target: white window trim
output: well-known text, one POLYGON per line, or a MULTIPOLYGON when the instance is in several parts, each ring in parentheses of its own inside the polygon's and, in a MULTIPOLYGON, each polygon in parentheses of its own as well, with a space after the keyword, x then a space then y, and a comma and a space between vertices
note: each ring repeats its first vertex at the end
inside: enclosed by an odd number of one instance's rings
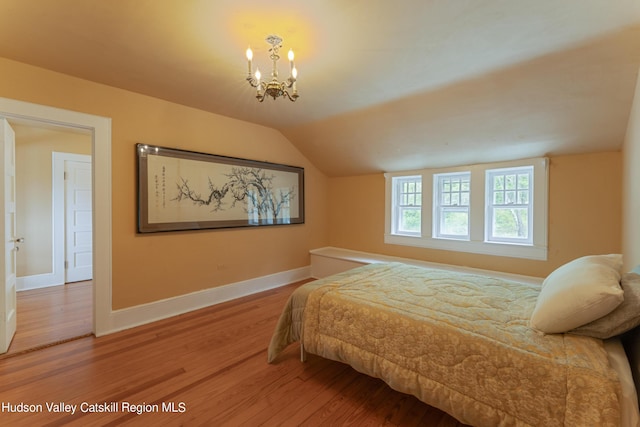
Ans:
MULTIPOLYGON (((432 236, 436 238, 469 241, 471 224, 470 225, 471 210, 470 206, 462 206, 458 207, 454 206, 448 206, 444 207, 438 199, 440 194, 439 187, 441 178, 450 177, 458 177, 464 175, 471 175, 467 172, 456 172, 452 173, 448 173, 432 174, 433 178, 433 192, 432 196, 433 209, 432 236), (469 216, 469 223, 466 235, 448 235, 441 232, 442 218, 442 213, 444 209, 449 210, 458 210, 467 212, 469 216)), ((472 194, 470 190, 468 194, 472 194)))
MULTIPOLYGON (((399 187, 401 187, 403 181, 409 181, 414 180, 422 176, 418 174, 414 174, 412 175, 399 175, 392 178, 400 178, 400 180, 396 180, 395 185, 396 189, 392 189, 392 195, 395 192, 396 197, 393 210, 391 217, 391 227, 393 235, 412 236, 420 236, 422 232, 400 231, 398 229, 398 225, 400 213, 400 206, 398 206, 398 199, 400 195, 399 187)), ((392 181, 392 186, 394 180, 390 178, 390 181, 392 181)), ((417 209, 421 207, 416 206, 417 209)))
MULTIPOLYGON (((485 170, 485 186, 486 190, 485 197, 486 214, 485 227, 485 238, 486 242, 499 243, 533 245, 533 233, 535 221, 528 221, 528 238, 504 238, 494 237, 491 235, 492 229, 491 225, 493 220, 493 216, 492 207, 495 207, 493 201, 493 190, 490 177, 497 175, 501 175, 509 173, 517 173, 525 168, 521 166, 515 167, 492 169, 485 170)), ((529 203, 525 205, 516 205, 520 207, 527 209, 528 213, 528 218, 535 220, 534 213, 535 204, 537 201, 535 197, 535 180, 530 181, 529 203)), ((530 172, 535 178, 535 168, 527 164, 526 169, 534 169, 530 172)), ((511 205, 500 205, 505 207, 511 205)))
POLYGON ((441 169, 428 169, 384 174, 386 180, 385 197, 386 203, 384 244, 390 244, 462 252, 539 260, 547 260, 548 200, 548 158, 535 158, 514 161, 441 169), (526 166, 534 166, 534 177, 533 244, 529 245, 485 241, 485 170, 526 166), (470 241, 437 238, 433 237, 433 174, 463 172, 470 171, 472 188, 470 206, 470 241), (422 175, 422 234, 418 236, 397 235, 391 232, 392 190, 392 177, 414 176, 422 175))

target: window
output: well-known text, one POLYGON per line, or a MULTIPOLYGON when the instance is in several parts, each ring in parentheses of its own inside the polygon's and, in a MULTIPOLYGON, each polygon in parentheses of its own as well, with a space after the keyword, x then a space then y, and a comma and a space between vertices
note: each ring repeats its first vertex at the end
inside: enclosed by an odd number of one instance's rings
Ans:
POLYGON ((519 168, 503 169, 495 169, 486 171, 487 218, 486 222, 487 230, 486 237, 487 241, 496 242, 527 244, 532 244, 532 215, 533 199, 532 195, 533 179, 533 166, 519 168))
POLYGON ((422 180, 421 176, 409 176, 394 179, 395 208, 394 223, 394 230, 396 234, 419 235, 421 232, 422 188, 422 180))
POLYGON ((470 195, 470 172, 465 173, 447 174, 440 174, 434 175, 434 236, 440 238, 469 239, 469 217, 470 195))
POLYGON ((547 260, 547 221, 548 161, 544 158, 450 168, 385 174, 387 184, 386 191, 385 243, 431 248, 444 250, 543 260, 547 260))

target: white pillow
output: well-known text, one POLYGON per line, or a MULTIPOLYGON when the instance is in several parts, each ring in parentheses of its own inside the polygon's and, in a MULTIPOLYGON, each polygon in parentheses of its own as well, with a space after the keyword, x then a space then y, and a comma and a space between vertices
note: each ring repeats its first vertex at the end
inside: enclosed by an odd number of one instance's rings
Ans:
POLYGON ((619 284, 622 265, 622 255, 618 254, 588 256, 576 259, 556 269, 545 279, 535 307, 530 320, 530 326, 545 333, 562 333, 586 324, 608 314, 623 302, 623 291, 619 284))

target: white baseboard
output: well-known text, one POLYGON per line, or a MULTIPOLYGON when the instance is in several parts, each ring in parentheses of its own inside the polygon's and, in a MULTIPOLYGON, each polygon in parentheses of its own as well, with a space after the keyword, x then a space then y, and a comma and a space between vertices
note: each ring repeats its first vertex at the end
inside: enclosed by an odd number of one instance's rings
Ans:
POLYGON ((22 291, 36 289, 53 286, 64 285, 64 279, 61 283, 54 273, 49 273, 45 274, 17 277, 16 280, 16 291, 22 291))
POLYGON ((97 335, 105 335, 167 318, 231 300, 263 291, 283 286, 298 281, 310 278, 310 266, 300 268, 231 284, 212 288, 192 293, 119 310, 111 311, 109 318, 108 327, 97 335))

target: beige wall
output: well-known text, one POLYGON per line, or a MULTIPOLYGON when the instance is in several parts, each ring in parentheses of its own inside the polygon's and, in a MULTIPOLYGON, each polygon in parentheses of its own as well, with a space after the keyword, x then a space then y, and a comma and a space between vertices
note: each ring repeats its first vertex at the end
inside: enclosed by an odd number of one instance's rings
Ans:
POLYGON ((629 270, 640 265, 640 75, 636 87, 634 100, 623 150, 624 155, 623 214, 623 239, 624 269, 629 270))
POLYGON ((91 135, 76 132, 43 128, 11 123, 16 135, 16 225, 17 235, 26 239, 20 246, 20 250, 17 254, 17 277, 53 273, 52 258, 53 250, 52 233, 52 152, 62 152, 80 154, 91 154, 91 135))
POLYGON ((330 179, 329 190, 331 211, 329 217, 330 245, 343 248, 422 260, 543 277, 560 265, 572 259, 583 255, 601 253, 619 253, 621 249, 621 207, 622 157, 620 152, 601 153, 554 157, 550 161, 549 196, 549 249, 547 261, 537 261, 391 245, 384 244, 385 179, 382 174, 330 179))
POLYGON ((112 256, 113 308, 118 309, 289 270, 309 265, 309 249, 327 245, 327 180, 280 132, 268 128, 71 77, 0 58, 0 94, 4 97, 112 118, 112 256), (302 225, 219 230, 162 233, 150 235, 136 235, 136 188, 135 145, 139 142, 217 154, 305 167, 306 223, 302 225))

